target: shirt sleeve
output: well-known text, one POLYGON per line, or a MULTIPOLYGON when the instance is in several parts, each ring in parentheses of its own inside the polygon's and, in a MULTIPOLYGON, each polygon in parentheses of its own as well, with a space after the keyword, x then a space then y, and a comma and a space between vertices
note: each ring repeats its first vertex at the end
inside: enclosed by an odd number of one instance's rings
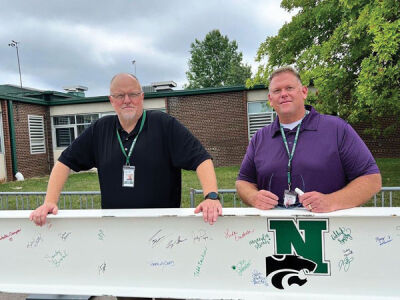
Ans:
POLYGON ((58 160, 73 170, 77 172, 84 170, 89 170, 95 166, 95 159, 93 146, 94 128, 95 123, 88 128, 64 150, 58 160))
POLYGON ((242 162, 237 179, 238 180, 242 180, 247 181, 251 183, 257 184, 257 174, 255 165, 254 161, 256 145, 257 133, 256 133, 251 140, 246 151, 246 153, 242 162))
POLYGON ((350 182, 351 181, 358 177, 371 174, 376 174, 380 172, 375 160, 366 145, 361 138, 351 126, 347 122, 343 121, 342 126, 342 134, 338 135, 340 139, 338 142, 341 161, 347 178, 350 182))
POLYGON ((168 146, 173 167, 180 168, 187 170, 196 170, 199 165, 204 161, 211 158, 210 154, 206 151, 198 139, 185 127, 177 120, 171 117, 170 121, 168 125, 168 146))

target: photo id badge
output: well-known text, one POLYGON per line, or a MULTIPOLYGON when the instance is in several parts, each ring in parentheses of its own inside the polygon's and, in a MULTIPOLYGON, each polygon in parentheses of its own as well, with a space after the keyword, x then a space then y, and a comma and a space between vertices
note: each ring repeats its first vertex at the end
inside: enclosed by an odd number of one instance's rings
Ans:
POLYGON ((133 188, 134 187, 135 173, 135 168, 134 166, 130 166, 124 165, 123 168, 123 177, 122 186, 125 187, 129 187, 133 188))
POLYGON ((288 190, 284 190, 284 204, 286 208, 290 206, 295 204, 296 203, 297 193, 288 190))

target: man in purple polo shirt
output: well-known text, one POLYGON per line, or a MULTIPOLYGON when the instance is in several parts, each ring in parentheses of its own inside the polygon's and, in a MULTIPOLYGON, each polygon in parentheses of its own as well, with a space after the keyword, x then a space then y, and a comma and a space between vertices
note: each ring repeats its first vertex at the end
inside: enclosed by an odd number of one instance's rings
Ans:
POLYGON ((319 114, 312 106, 304 105, 308 92, 307 87, 302 85, 299 75, 292 67, 283 67, 273 72, 269 79, 269 91, 268 96, 269 102, 279 116, 272 124, 261 129, 254 135, 249 145, 240 169, 236 185, 238 193, 244 202, 259 209, 269 209, 279 206, 302 206, 313 212, 327 212, 359 206, 369 200, 381 187, 381 175, 374 159, 365 144, 351 126, 345 121, 338 117, 319 114), (298 197, 294 190, 300 189, 298 197))

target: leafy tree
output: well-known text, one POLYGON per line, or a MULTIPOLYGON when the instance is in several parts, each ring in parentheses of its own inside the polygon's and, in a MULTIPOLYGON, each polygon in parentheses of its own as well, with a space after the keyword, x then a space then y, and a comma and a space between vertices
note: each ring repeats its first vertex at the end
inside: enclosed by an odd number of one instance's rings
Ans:
POLYGON ((319 110, 326 113, 338 114, 351 122, 368 121, 375 126, 370 132, 377 134, 383 129, 391 132, 400 126, 400 53, 400 1, 396 0, 283 0, 280 6, 289 11, 298 10, 297 14, 279 30, 278 36, 269 37, 259 47, 256 60, 262 63, 268 57, 266 64, 261 64, 255 77, 248 84, 262 83, 267 84, 269 73, 278 66, 293 65, 299 70, 304 84, 313 84, 318 92, 309 97, 309 101, 319 110), (382 129, 376 119, 383 116, 396 116, 398 122, 382 129))
POLYGON ((213 30, 206 35, 204 40, 200 41, 196 39, 194 43, 191 43, 191 57, 188 64, 190 69, 186 73, 189 83, 185 88, 199 88, 216 87, 232 85, 241 85, 245 84, 246 80, 251 77, 251 67, 242 63, 242 53, 238 51, 238 46, 235 40, 230 42, 227 36, 222 36, 219 30, 213 30))

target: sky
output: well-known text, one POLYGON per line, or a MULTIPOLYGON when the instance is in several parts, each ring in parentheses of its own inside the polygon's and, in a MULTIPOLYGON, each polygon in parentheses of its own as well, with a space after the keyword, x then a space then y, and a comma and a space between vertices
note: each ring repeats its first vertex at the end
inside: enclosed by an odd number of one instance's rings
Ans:
POLYGON ((142 85, 149 85, 154 82, 173 80, 177 83, 176 90, 183 89, 183 85, 187 83, 186 74, 190 57, 190 46, 195 39, 202 40, 210 30, 218 29, 231 40, 237 40, 238 50, 243 53, 243 62, 252 65, 253 74, 257 67, 255 57, 259 46, 269 36, 276 35, 283 23, 290 22, 292 14, 280 7, 280 0, 171 0, 167 1, 155 0, 67 0, 0 0, 0 84, 20 84, 16 48, 7 46, 13 40, 19 42, 18 46, 23 86, 45 90, 63 91, 63 87, 79 85, 89 87, 86 96, 103 96, 109 94, 109 82, 113 75, 122 72, 136 73, 142 85))

